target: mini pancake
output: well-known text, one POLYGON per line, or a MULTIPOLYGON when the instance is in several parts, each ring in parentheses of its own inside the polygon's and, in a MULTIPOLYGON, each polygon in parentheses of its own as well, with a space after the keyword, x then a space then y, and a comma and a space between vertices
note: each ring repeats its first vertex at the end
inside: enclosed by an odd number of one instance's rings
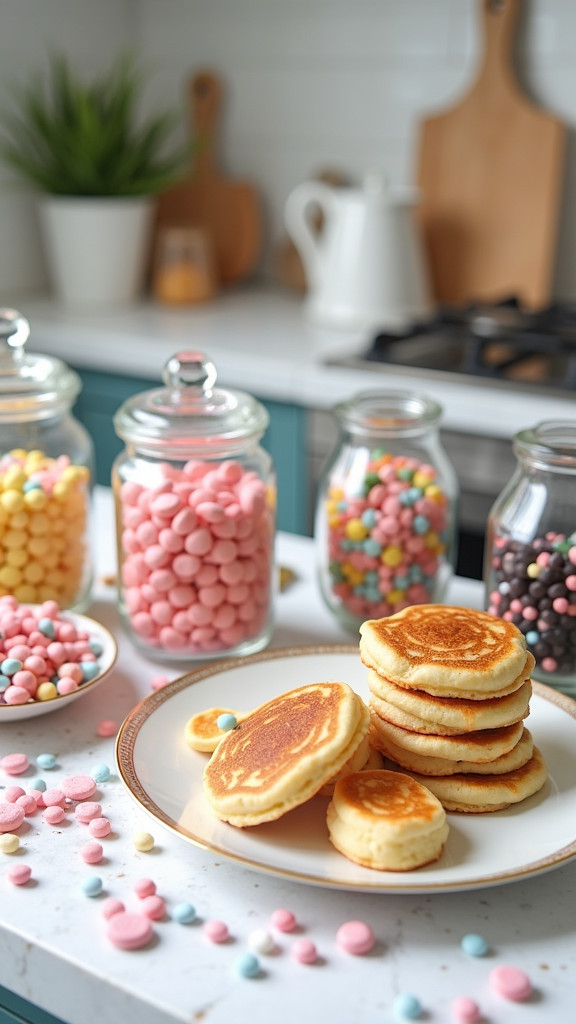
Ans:
POLYGON ((476 762, 488 762, 509 752, 519 742, 524 728, 522 722, 498 729, 482 730, 454 735, 438 735, 418 733, 401 728, 387 721, 371 708, 371 742, 379 750, 389 756, 390 742, 397 748, 423 756, 444 758, 455 761, 466 760, 476 762))
POLYGON ((318 682, 286 692, 256 709, 218 744, 204 770, 204 792, 213 811, 221 819, 239 827, 249 826, 276 819, 317 793, 349 760, 366 737, 369 726, 369 709, 348 684, 341 682, 318 682))
POLYGON ((381 708, 383 717, 404 728, 419 732, 429 732, 437 734, 453 734, 509 725, 528 717, 532 692, 531 681, 522 682, 518 689, 508 695, 479 700, 471 700, 455 697, 440 697, 418 690, 408 690, 398 686, 369 669, 367 680, 372 696, 370 702, 377 711, 381 708))
POLYGON ((404 749, 387 739, 387 757, 403 770, 408 770, 427 776, 440 776, 469 773, 482 774, 501 774, 520 768, 529 761, 533 753, 533 739, 528 729, 524 728, 521 738, 512 750, 489 762, 476 762, 464 760, 456 761, 430 756, 423 756, 404 749))
POLYGON ((483 612, 467 608, 431 604, 411 606, 386 618, 365 621, 360 627, 360 656, 365 665, 398 685, 440 695, 478 699, 485 695, 503 694, 517 688, 514 683, 523 672, 527 656, 526 640, 520 630, 513 624, 483 612))
POLYGON ((519 769, 500 775, 462 774, 450 776, 423 776, 413 772, 406 772, 414 779, 426 785, 437 797, 447 810, 465 813, 486 813, 505 809, 526 799, 541 790, 547 779, 547 769, 541 753, 535 746, 531 759, 519 769))
POLYGON ((228 708, 214 707, 195 714, 187 722, 185 728, 185 738, 190 747, 198 751, 211 753, 226 735, 226 731, 219 728, 217 722, 220 716, 226 714, 234 715, 238 723, 247 717, 248 712, 239 712, 228 708))
POLYGON ((319 796, 332 796, 336 782, 346 775, 356 771, 379 769, 383 768, 384 764, 384 759, 382 754, 371 745, 369 735, 367 734, 357 750, 342 768, 338 774, 327 782, 319 791, 319 796))
POLYGON ((337 782, 332 799, 327 810, 327 822, 330 840, 337 850, 356 863, 379 870, 402 871, 412 870, 439 859, 450 829, 441 803, 424 785, 401 773, 385 770, 375 770, 349 774, 337 782))

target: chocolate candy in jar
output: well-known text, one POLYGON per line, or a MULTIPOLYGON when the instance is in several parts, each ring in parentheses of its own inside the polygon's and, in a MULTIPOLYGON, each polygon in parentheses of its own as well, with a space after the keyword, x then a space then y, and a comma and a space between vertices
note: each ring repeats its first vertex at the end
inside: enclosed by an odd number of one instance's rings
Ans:
POLYGON ((441 602, 453 572, 456 554, 456 510, 458 487, 455 472, 440 442, 439 430, 442 408, 431 398, 408 391, 363 391, 332 409, 340 427, 340 438, 323 471, 319 485, 315 529, 320 590, 327 605, 344 627, 356 632, 364 620, 389 616, 412 604, 441 602))
POLYGON ((555 421, 549 420, 519 432, 512 441, 517 463, 516 470, 490 511, 487 528, 484 576, 486 589, 485 606, 492 614, 515 623, 525 636, 527 645, 536 661, 532 677, 572 696, 576 696, 576 421, 555 421))
POLYGON ((203 352, 181 352, 169 359, 163 370, 164 387, 137 394, 124 403, 113 418, 116 431, 126 444, 111 469, 117 525, 119 611, 125 629, 135 646, 152 658, 194 661, 249 654, 266 647, 272 632, 275 576, 274 551, 276 507, 276 485, 272 459, 259 443, 268 425, 268 413, 260 402, 244 392, 216 387, 216 367, 203 352))
POLYGON ((82 387, 80 377, 59 359, 25 351, 31 328, 25 317, 13 308, 1 308, 0 313, 0 596, 11 595, 24 605, 55 601, 60 607, 83 611, 89 606, 92 580, 92 565, 89 527, 94 460, 93 443, 88 433, 72 414, 72 407, 82 387))

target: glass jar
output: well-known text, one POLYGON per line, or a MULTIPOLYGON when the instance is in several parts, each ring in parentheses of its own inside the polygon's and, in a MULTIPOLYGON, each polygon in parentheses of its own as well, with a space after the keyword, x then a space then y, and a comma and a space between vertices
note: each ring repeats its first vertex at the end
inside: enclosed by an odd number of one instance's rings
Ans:
POLYGON ((455 565, 458 480, 438 437, 442 408, 428 397, 405 391, 365 391, 333 407, 340 429, 340 440, 323 473, 319 487, 315 530, 320 588, 326 604, 345 628, 355 631, 366 619, 386 617, 412 604, 441 602, 455 565))
POLYGON ((25 345, 30 333, 29 322, 16 310, 3 307, 0 311, 0 595, 12 594, 20 603, 35 604, 54 599, 61 607, 82 611, 89 606, 92 581, 92 557, 89 531, 94 458, 92 439, 70 410, 82 386, 78 375, 58 359, 43 355, 26 353, 25 345))
POLYGON ((274 556, 276 489, 272 459, 259 443, 268 424, 268 411, 247 393, 216 388, 216 369, 202 352, 180 352, 167 362, 162 373, 165 387, 135 395, 122 405, 114 417, 114 427, 127 446, 114 462, 112 477, 117 520, 119 609, 125 629, 135 645, 150 656, 165 659, 204 660, 252 653, 265 647, 270 639, 273 621, 274 556))
POLYGON ((532 677, 576 697, 576 421, 546 421, 515 434, 513 447, 518 463, 514 474, 492 507, 488 518, 484 575, 486 590, 486 609, 493 614, 514 622, 525 635, 528 647, 537 661, 532 677))

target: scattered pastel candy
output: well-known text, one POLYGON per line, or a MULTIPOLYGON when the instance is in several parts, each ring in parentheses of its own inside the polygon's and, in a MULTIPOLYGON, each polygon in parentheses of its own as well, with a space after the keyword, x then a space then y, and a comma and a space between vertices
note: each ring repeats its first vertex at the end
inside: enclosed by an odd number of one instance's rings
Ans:
POLYGON ((134 883, 134 891, 138 897, 142 899, 148 896, 156 893, 156 884, 152 879, 146 878, 141 878, 134 883))
POLYGON ((19 836, 9 833, 0 833, 0 852, 7 854, 11 854, 16 852, 19 848, 20 844, 19 836))
POLYGON ((7 872, 7 878, 13 885, 20 886, 24 885, 31 879, 31 869, 28 865, 21 863, 17 863, 10 867, 7 872))
POLYGON ((85 844, 80 850, 80 854, 84 862, 92 864, 98 863, 102 860, 103 854, 103 849, 100 843, 92 841, 85 844))
POLYGON ((41 753, 36 758, 36 765, 43 770, 51 770, 55 768, 57 764, 57 760, 54 754, 48 753, 41 753))
POLYGON ((90 801, 85 801, 78 804, 75 809, 75 815, 76 819, 85 824, 87 824, 94 819, 102 817, 102 808, 99 803, 90 801))
POLYGON ((469 933, 462 938, 461 943, 461 948, 469 955, 477 957, 481 957, 486 955, 488 951, 488 944, 483 936, 475 933, 469 933))
POLYGON ((532 992, 532 984, 527 974, 520 969, 513 966, 505 965, 500 965, 491 971, 489 977, 489 982, 491 989, 504 998, 513 1001, 523 1001, 529 998, 532 992))
POLYGON ((395 998, 393 1005, 394 1013, 401 1018, 412 1019, 418 1019, 421 1015, 422 1011, 422 1007, 417 997, 408 993, 402 993, 395 998))
POLYGON ((46 789, 43 793, 43 801, 45 806, 57 806, 64 807, 66 800, 66 795, 61 789, 54 787, 55 788, 46 789))
POLYGON ((235 968, 238 975, 245 978, 254 978, 258 976, 260 972, 260 964, 258 959, 253 953, 246 953, 239 958, 236 962, 235 968))
POLYGON ((217 717, 217 725, 220 730, 225 731, 230 731, 236 728, 238 724, 236 716, 229 713, 224 713, 217 717))
POLYGON ((103 916, 107 919, 118 913, 125 911, 125 904, 120 900, 113 897, 107 897, 103 903, 101 909, 103 916))
POLYGON ((250 934, 248 938, 248 946, 256 953, 264 955, 269 954, 275 950, 276 946, 273 936, 265 929, 255 929, 250 934))
POLYGON ((110 737, 116 735, 118 728, 117 723, 111 720, 102 720, 98 725, 97 730, 97 734, 102 737, 110 737))
POLYGON ((41 792, 45 792, 47 788, 46 782, 41 778, 34 778, 29 783, 29 789, 36 790, 41 792))
POLYGON ((164 899, 156 894, 155 894, 145 896, 142 900, 141 905, 142 912, 148 917, 154 920, 160 920, 166 915, 166 905, 164 899))
POLYGON ((66 815, 64 810, 58 803, 47 807, 42 813, 42 817, 48 824, 53 825, 59 824, 65 819, 66 815))
POLYGON ((302 964, 311 964, 316 962, 317 958, 317 950, 314 942, 306 938, 301 938, 294 941, 290 948, 290 952, 293 959, 302 964))
POLYGON ((121 581, 127 622, 137 640, 145 647, 177 653, 198 655, 226 652, 260 636, 267 625, 271 605, 275 510, 265 482, 233 460, 205 463, 191 460, 181 468, 158 466, 165 475, 154 489, 126 480, 119 489, 122 558, 121 581))
POLYGON ((106 934, 110 942, 117 947, 124 950, 131 950, 141 948, 149 942, 154 934, 152 923, 149 918, 142 914, 123 911, 116 911, 107 919, 106 934))
POLYGON ((96 784, 94 780, 91 776, 83 775, 75 775, 65 778, 61 783, 61 788, 67 798, 73 801, 80 801, 85 800, 92 796, 96 790, 96 784))
MULTIPOLYGON (((44 602, 41 619, 53 617, 53 607, 73 605, 82 592, 86 567, 90 554, 86 539, 90 496, 89 492, 90 470, 86 465, 74 465, 68 456, 63 454, 55 458, 39 450, 13 449, 0 456, 0 544, 17 552, 18 560, 11 564, 4 559, 0 572, 0 595, 10 596, 36 604, 44 602)), ((52 634, 39 630, 48 636, 52 634)))
POLYGON ((361 921, 354 920, 346 922, 339 927, 336 933, 336 940, 341 949, 348 953, 356 955, 362 955, 372 950, 375 943, 375 939, 374 934, 370 926, 366 923, 361 921))
POLYGON ((91 769, 90 774, 96 783, 100 783, 108 781, 111 775, 110 768, 105 764, 98 764, 91 769))
POLYGON ((0 833, 8 833, 18 829, 22 824, 25 817, 25 813, 23 808, 17 804, 7 803, 0 803, 0 833))
POLYGON ((101 878, 97 876, 89 876, 82 880, 81 887, 84 894, 89 897, 96 897, 103 891, 103 882, 101 878))
POLYGON ((481 1013, 479 1005, 472 999, 466 996, 462 996, 454 999, 451 1006, 452 1019, 460 1024, 476 1024, 481 1018, 481 1013))
POLYGON ((162 674, 158 674, 152 678, 151 682, 151 686, 152 690, 158 690, 166 686, 170 681, 166 675, 162 674))
POLYGON ((32 794, 25 794, 18 797, 15 802, 24 809, 25 815, 32 815, 37 811, 38 807, 36 800, 32 794))
POLYGON ((295 915, 290 911, 283 908, 279 908, 272 913, 270 919, 271 926, 282 932, 290 932, 294 930, 297 924, 295 915))
POLYGON ((136 833, 133 839, 133 844, 138 851, 143 852, 148 852, 153 849, 155 842, 154 838, 149 832, 141 831, 136 833))
POLYGON ((203 927, 203 933, 211 942, 218 943, 225 943, 229 938, 229 930, 225 922, 218 920, 207 920, 203 927))
POLYGON ((26 754, 22 753, 14 753, 3 756, 0 760, 0 767, 6 774, 15 775, 24 773, 29 768, 29 760, 26 754))
POLYGON ((104 817, 95 817, 89 821, 88 826, 90 833, 97 838, 102 838, 110 834, 112 830, 111 824, 108 818, 104 817))
POLYGON ((5 800, 11 803, 16 803, 18 798, 25 795, 25 791, 22 787, 18 786, 8 786, 4 792, 4 796, 5 800))
POLYGON ((181 924, 189 924, 196 920, 196 911, 193 905, 187 902, 182 902, 175 905, 172 909, 172 918, 181 924))

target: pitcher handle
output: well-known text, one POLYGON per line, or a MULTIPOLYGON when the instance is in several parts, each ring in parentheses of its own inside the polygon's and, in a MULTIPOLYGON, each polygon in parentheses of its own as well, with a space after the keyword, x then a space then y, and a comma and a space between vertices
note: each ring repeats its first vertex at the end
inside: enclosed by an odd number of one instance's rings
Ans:
POLYGON ((336 201, 331 187, 321 182, 312 181, 302 183, 296 186, 289 195, 285 205, 285 227, 298 250, 304 266, 308 282, 312 289, 317 289, 321 283, 325 271, 323 244, 314 228, 313 220, 315 208, 320 210, 326 223, 334 215, 336 201))

